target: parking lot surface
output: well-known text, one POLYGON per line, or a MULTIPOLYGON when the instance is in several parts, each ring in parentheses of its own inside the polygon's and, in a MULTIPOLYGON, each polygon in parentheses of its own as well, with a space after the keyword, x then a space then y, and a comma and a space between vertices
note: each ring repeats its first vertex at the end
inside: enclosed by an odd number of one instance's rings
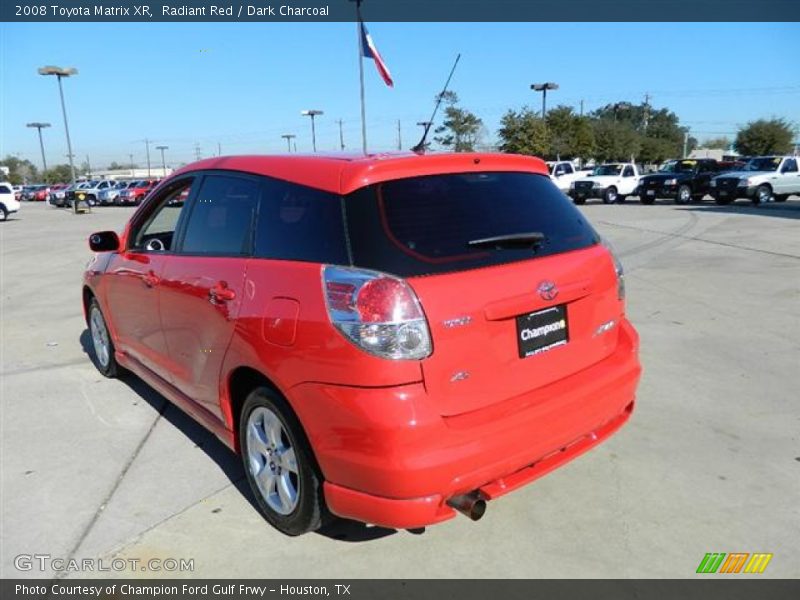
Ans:
POLYGON ((121 229, 133 209, 108 207, 82 215, 26 202, 20 213, 0 225, 0 285, 2 292, 2 377, 0 384, 2 531, 0 577, 52 577, 52 570, 17 571, 13 560, 19 554, 44 554, 64 558, 193 558, 194 572, 126 572, 125 576, 384 578, 691 577, 706 552, 767 552, 775 554, 762 577, 800 577, 800 463, 798 389, 800 374, 800 199, 789 201, 755 208, 745 205, 590 205, 580 208, 617 249, 626 268, 629 316, 641 334, 641 357, 644 368, 637 409, 628 425, 599 448, 519 491, 489 503, 486 516, 477 524, 460 517, 421 532, 394 531, 351 524, 291 539, 271 528, 253 508, 240 463, 221 443, 137 379, 104 380, 85 354, 90 343, 81 311, 80 278, 89 253, 85 239, 94 230, 121 229))

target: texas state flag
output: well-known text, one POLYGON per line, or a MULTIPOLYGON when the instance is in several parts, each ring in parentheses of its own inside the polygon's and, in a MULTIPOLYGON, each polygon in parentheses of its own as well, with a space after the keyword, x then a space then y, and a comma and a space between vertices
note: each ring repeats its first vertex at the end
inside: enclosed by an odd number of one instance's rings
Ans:
POLYGON ((363 57, 373 59, 379 73, 388 87, 393 87, 393 81, 390 73, 380 54, 377 49, 371 36, 362 21, 361 26, 361 51, 363 57))

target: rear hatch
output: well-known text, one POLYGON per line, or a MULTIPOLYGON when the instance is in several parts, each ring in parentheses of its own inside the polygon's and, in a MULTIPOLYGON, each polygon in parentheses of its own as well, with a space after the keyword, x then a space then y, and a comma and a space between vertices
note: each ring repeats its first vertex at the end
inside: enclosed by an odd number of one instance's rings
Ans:
POLYGON ((610 354, 616 345, 617 327, 603 326, 619 320, 622 310, 612 258, 584 217, 545 175, 529 173, 456 173, 390 181, 360 190, 347 198, 346 208, 354 265, 405 277, 418 296, 431 330, 433 353, 422 361, 425 386, 441 415, 467 413, 540 388, 594 364, 610 354), (496 242, 473 242, 499 236, 512 236, 496 242))

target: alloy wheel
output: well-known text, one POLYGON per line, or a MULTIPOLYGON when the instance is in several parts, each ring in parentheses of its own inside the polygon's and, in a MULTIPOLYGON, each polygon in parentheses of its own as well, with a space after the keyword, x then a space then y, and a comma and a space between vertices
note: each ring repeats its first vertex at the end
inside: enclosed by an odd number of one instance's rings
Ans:
POLYGON ((267 506, 278 514, 285 515, 292 513, 298 504, 300 492, 298 467, 294 448, 290 438, 280 418, 268 408, 261 406, 254 409, 248 418, 246 438, 246 447, 249 469, 267 506))
POLYGON ((108 367, 110 359, 110 343, 108 331, 103 317, 100 311, 97 307, 93 307, 91 311, 90 322, 90 327, 94 350, 97 358, 102 367, 108 367))

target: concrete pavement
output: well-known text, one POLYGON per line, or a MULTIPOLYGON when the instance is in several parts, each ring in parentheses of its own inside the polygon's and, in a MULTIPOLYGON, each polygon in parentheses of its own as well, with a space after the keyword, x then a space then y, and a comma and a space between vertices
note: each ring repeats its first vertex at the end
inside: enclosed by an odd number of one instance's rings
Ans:
POLYGON ((89 254, 85 239, 92 230, 121 229, 132 209, 108 207, 78 216, 40 204, 25 203, 20 213, 0 226, 0 282, 2 289, 2 372, 0 387, 2 532, 0 571, 2 577, 46 577, 52 571, 16 571, 15 555, 41 553, 64 558, 194 558, 194 573, 126 573, 132 576, 279 577, 498 577, 692 577, 705 552, 772 552, 774 556, 763 577, 800 577, 800 523, 800 409, 797 402, 800 363, 800 200, 762 207, 699 205, 587 205, 581 209, 618 250, 627 270, 628 311, 640 334, 644 372, 636 411, 630 423, 604 445, 529 486, 489 504, 485 518, 476 524, 461 517, 422 532, 391 531, 349 524, 321 533, 288 539, 271 528, 252 507, 238 459, 209 434, 135 378, 111 382, 98 374, 89 360, 80 300, 80 277, 89 254))

